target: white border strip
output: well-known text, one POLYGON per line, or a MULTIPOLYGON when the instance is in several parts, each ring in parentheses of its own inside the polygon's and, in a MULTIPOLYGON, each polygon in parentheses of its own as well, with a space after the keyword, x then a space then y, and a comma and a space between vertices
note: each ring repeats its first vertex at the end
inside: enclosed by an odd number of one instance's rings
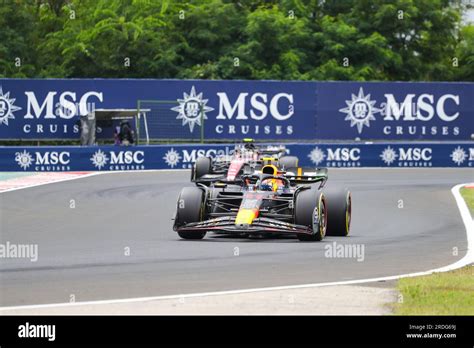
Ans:
POLYGON ((105 300, 89 301, 70 303, 69 302, 63 303, 4 307, 0 307, 0 312, 5 310, 26 309, 34 309, 64 307, 72 307, 90 305, 115 304, 141 302, 172 299, 180 299, 198 297, 224 295, 241 294, 255 292, 286 290, 309 288, 340 285, 347 285, 400 279, 400 278, 421 276, 428 275, 439 272, 444 272, 454 270, 470 264, 474 262, 474 222, 467 205, 460 193, 460 189, 467 185, 473 185, 474 183, 467 183, 454 186, 451 191, 454 196, 460 212, 466 230, 467 238, 467 251, 465 256, 460 260, 450 265, 443 267, 427 271, 391 276, 345 281, 284 286, 245 289, 224 291, 171 295, 105 300))
POLYGON ((48 181, 32 184, 28 184, 24 186, 16 187, 0 191, 0 194, 24 189, 30 188, 51 184, 79 179, 88 177, 96 175, 101 173, 91 172, 93 173, 79 174, 76 175, 72 173, 71 174, 67 174, 65 175, 70 175, 72 177, 66 177, 62 179, 48 181))
MULTIPOLYGON (((8 192, 20 190, 30 188, 51 184, 62 182, 75 180, 102 174, 119 173, 147 172, 173 172, 185 170, 186 169, 155 169, 153 170, 132 170, 126 171, 128 170, 106 171, 101 171, 91 172, 83 174, 73 174, 76 172, 63 172, 67 175, 69 175, 72 177, 66 177, 62 179, 54 180, 33 184, 31 184, 19 187, 16 187, 0 191, 0 194, 8 192)), ((38 174, 44 173, 46 172, 38 172, 38 174)))

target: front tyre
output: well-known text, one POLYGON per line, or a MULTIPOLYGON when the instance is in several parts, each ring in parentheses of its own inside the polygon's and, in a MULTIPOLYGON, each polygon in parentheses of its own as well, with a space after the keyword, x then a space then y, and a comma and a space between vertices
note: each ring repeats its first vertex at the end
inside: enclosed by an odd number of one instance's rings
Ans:
POLYGON ((348 236, 350 231, 352 206, 352 200, 351 193, 349 190, 338 188, 340 189, 331 189, 325 190, 324 195, 325 193, 327 204, 327 208, 329 212, 328 217, 327 236, 348 236))
MULTIPOLYGON (((177 209, 174 227, 175 230, 184 225, 194 222, 202 221, 204 212, 204 192, 200 189, 196 187, 184 187, 179 196, 177 204, 177 209)), ((203 239, 207 232, 196 231, 178 231, 179 236, 184 239, 203 239)))
POLYGON ((300 192, 297 196, 295 202, 295 223, 299 225, 303 225, 311 228, 312 234, 297 234, 298 239, 301 241, 320 241, 326 236, 327 222, 327 207, 324 194, 312 189, 308 189, 300 192))

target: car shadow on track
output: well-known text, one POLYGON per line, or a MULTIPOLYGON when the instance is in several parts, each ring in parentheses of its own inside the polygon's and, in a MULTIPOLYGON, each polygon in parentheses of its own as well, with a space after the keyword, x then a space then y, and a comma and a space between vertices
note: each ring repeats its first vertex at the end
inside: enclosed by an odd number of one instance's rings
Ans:
MULTIPOLYGON (((354 242, 354 236, 350 236, 342 237, 333 236, 325 237, 322 241, 314 242, 303 242, 298 240, 296 236, 289 235, 271 236, 253 236, 245 237, 237 235, 230 235, 224 234, 220 235, 209 235, 204 238, 200 240, 190 240, 180 239, 178 236, 178 241, 183 242, 190 242, 194 243, 199 242, 203 243, 208 242, 219 242, 223 243, 228 242, 256 243, 288 243, 286 244, 299 243, 311 244, 313 243, 322 244, 331 243, 335 241, 342 243, 347 243, 354 242)), ((357 239, 357 235, 355 238, 357 239)))
POLYGON ((258 243, 299 243, 301 242, 294 236, 253 236, 245 237, 237 235, 210 235, 201 240, 188 240, 180 239, 180 241, 187 242, 235 242, 258 243))

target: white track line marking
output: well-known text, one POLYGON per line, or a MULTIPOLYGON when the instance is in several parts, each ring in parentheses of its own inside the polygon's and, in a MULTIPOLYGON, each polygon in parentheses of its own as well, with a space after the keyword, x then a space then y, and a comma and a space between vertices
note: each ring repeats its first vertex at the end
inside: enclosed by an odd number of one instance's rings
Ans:
MULTIPOLYGON (((69 175, 72 177, 66 177, 63 179, 47 181, 34 184, 29 184, 24 186, 11 188, 4 190, 0 190, 0 194, 2 193, 20 190, 30 188, 51 184, 62 182, 75 180, 93 176, 104 174, 118 173, 149 172, 172 172, 186 170, 184 169, 164 169, 159 170, 157 169, 155 170, 145 170, 123 171, 116 171, 92 172, 84 174, 74 174, 74 172, 65 172, 65 175, 69 175)), ((45 173, 43 172, 39 172, 38 174, 45 173)))
POLYGON ((295 285, 272 287, 256 288, 233 290, 198 293, 158 296, 105 300, 89 301, 69 303, 70 302, 49 304, 0 307, 0 312, 5 310, 26 309, 33 309, 92 305, 115 304, 154 301, 159 300, 189 298, 224 295, 240 294, 256 292, 301 289, 340 285, 349 285, 390 280, 396 280, 402 278, 428 275, 439 272, 444 272, 460 268, 474 262, 474 221, 465 202, 460 193, 460 189, 467 185, 472 185, 472 183, 467 183, 454 186, 451 191, 454 196, 460 212, 466 231, 467 237, 468 249, 465 256, 460 260, 450 265, 435 269, 426 271, 399 275, 344 281, 295 285))
POLYGON ((24 189, 36 187, 51 184, 62 182, 76 180, 96 175, 99 173, 92 172, 94 173, 80 174, 81 175, 68 174, 66 175, 71 175, 71 177, 66 177, 62 179, 47 181, 34 184, 29 184, 24 186, 11 188, 6 190, 0 191, 0 194, 24 189))

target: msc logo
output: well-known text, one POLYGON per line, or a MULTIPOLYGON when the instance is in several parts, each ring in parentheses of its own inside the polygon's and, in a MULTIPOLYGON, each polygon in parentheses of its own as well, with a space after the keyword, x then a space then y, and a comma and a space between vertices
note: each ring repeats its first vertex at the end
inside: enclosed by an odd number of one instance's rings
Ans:
POLYGON ((166 164, 172 168, 173 168, 178 165, 182 158, 180 154, 172 148, 165 154, 166 155, 162 158, 165 160, 166 164))
POLYGON ((376 121, 375 115, 379 113, 383 117, 383 121, 388 122, 398 121, 405 122, 411 125, 405 129, 401 126, 397 126, 393 131, 390 125, 384 126, 383 133, 387 135, 393 134, 398 135, 413 135, 420 134, 425 135, 428 133, 432 135, 440 134, 444 136, 449 135, 450 130, 455 135, 459 135, 459 127, 453 127, 452 131, 443 126, 441 131, 434 127, 418 126, 418 128, 409 122, 417 121, 426 122, 431 121, 435 116, 440 120, 447 123, 453 122, 459 117, 460 113, 456 110, 460 103, 460 99, 459 95, 449 94, 444 94, 437 98, 432 94, 424 93, 419 95, 413 94, 406 94, 403 100, 397 100, 393 94, 388 93, 384 94, 385 101, 380 104, 380 108, 375 107, 376 101, 370 99, 370 94, 364 95, 363 87, 360 87, 358 95, 352 94, 351 100, 345 100, 346 106, 338 111, 346 114, 345 120, 350 122, 351 127, 356 126, 358 133, 361 134, 364 127, 370 127, 370 121, 376 121))
MULTIPOLYGON (((269 100, 267 93, 253 93, 250 98, 250 104, 252 108, 250 109, 250 118, 259 121, 265 119, 269 113, 275 120, 284 121, 290 118, 294 114, 293 99, 293 95, 285 93, 277 93, 269 100), (286 99, 289 105, 287 110, 283 112, 280 111, 279 104, 281 99, 286 99)), ((219 92, 217 94, 219 98, 219 113, 216 118, 221 120, 232 119, 236 112, 237 113, 236 120, 248 120, 249 116, 245 115, 247 97, 250 93, 240 93, 234 104, 232 105, 225 92, 219 92)))
POLYGON ((59 95, 59 102, 55 103, 55 96, 59 93, 55 91, 50 91, 44 99, 41 104, 38 101, 34 92, 32 91, 25 91, 25 95, 27 96, 27 112, 24 118, 27 119, 39 119, 44 114, 44 119, 56 119, 58 117, 65 119, 70 119, 78 115, 86 115, 91 111, 90 106, 89 99, 93 97, 97 99, 101 102, 103 102, 103 95, 101 92, 91 91, 87 92, 78 99, 76 93, 71 91, 65 91, 59 95), (76 100, 79 100, 77 105, 76 100))
POLYGON ((364 92, 362 87, 361 87, 357 96, 352 93, 351 100, 346 100, 347 107, 339 109, 340 112, 346 113, 345 121, 350 121, 351 127, 356 126, 359 134, 361 134, 364 126, 370 127, 370 121, 375 121, 374 114, 382 111, 374 106, 376 101, 370 101, 370 93, 364 96, 364 92))
POLYGON ((60 171, 69 170, 70 157, 70 153, 65 151, 61 152, 53 151, 49 152, 49 151, 44 152, 36 151, 33 156, 25 150, 23 152, 19 152, 15 153, 15 160, 20 167, 24 170, 26 170, 32 165, 34 165, 36 171, 60 171))
MULTIPOLYGON (((79 128, 77 125, 59 124, 49 122, 46 124, 40 122, 42 119, 47 120, 55 120, 58 118, 68 120, 80 115, 87 115, 95 108, 94 101, 103 102, 103 92, 89 91, 81 95, 71 91, 65 91, 59 94, 57 91, 48 91, 48 93, 40 98, 32 91, 25 91, 26 101, 26 112, 23 117, 26 122, 22 126, 23 133, 28 134, 36 134, 40 136, 62 133, 67 134, 71 132, 75 133, 79 133, 79 128)), ((0 85, 0 124, 9 125, 9 120, 15 119, 14 111, 22 110, 22 108, 14 105, 16 99, 10 97, 10 92, 4 93, 0 85)))
POLYGON ((383 94, 386 98, 384 121, 390 121, 403 119, 403 121, 413 121, 417 120, 422 121, 430 121, 435 115, 435 110, 437 116, 443 121, 448 122, 452 122, 459 116, 459 112, 456 112, 450 115, 445 112, 445 105, 449 99, 453 104, 458 105, 461 103, 458 95, 448 94, 443 95, 436 101, 433 94, 420 94, 417 98, 415 103, 414 99, 417 95, 413 94, 407 94, 403 102, 397 102, 393 94, 383 94))
POLYGON ((203 99, 203 93, 196 94, 195 88, 196 87, 192 86, 190 94, 183 93, 183 99, 176 99, 179 105, 170 109, 179 113, 176 119, 182 119, 182 127, 189 123, 189 129, 192 134, 195 124, 202 126, 201 120, 207 119, 206 113, 214 110, 214 108, 207 106, 208 99, 203 99))
POLYGON ((163 159, 168 166, 172 168, 177 167, 181 162, 181 168, 190 168, 195 161, 200 157, 209 157, 214 158, 222 156, 231 156, 231 148, 226 146, 224 149, 194 149, 190 150, 186 149, 182 149, 181 153, 177 151, 173 148, 169 149, 163 157, 163 159))
POLYGON ((106 165, 109 159, 106 154, 99 149, 94 153, 90 159, 95 167, 100 170, 106 165))
POLYGON ((349 167, 360 166, 360 149, 358 148, 339 147, 335 148, 331 147, 326 148, 326 152, 318 147, 315 147, 308 156, 315 165, 318 165, 324 161, 326 166, 341 167, 349 167))
POLYGON ((407 148, 399 147, 397 150, 389 146, 384 149, 380 155, 380 157, 385 164, 389 166, 396 161, 399 166, 417 167, 424 166, 431 166, 432 152, 432 148, 423 148, 413 147, 407 148))
MULTIPOLYGON (((294 102, 292 94, 284 93, 278 93, 271 95, 264 93, 258 92, 251 94, 244 92, 240 93, 235 100, 230 100, 226 92, 217 92, 216 94, 219 100, 218 113, 215 120, 226 121, 226 124, 217 124, 214 131, 218 134, 234 134, 247 135, 272 134, 279 135, 293 133, 293 125, 274 125, 261 123, 270 116, 277 121, 285 121, 291 118, 294 113, 294 102), (252 125, 239 123, 231 123, 234 121, 243 121, 251 119, 260 123, 252 125)), ((192 134, 195 125, 202 126, 202 120, 208 119, 207 113, 213 111, 213 107, 207 106, 208 99, 203 99, 203 93, 196 94, 195 87, 192 86, 190 94, 183 93, 183 99, 177 99, 179 105, 170 109, 179 113, 176 119, 181 119, 184 127, 187 123, 192 134)))
POLYGON ((108 165, 108 170, 138 170, 145 169, 144 163, 145 161, 145 156, 144 151, 109 151, 108 155, 100 149, 94 153, 90 159, 93 165, 99 170, 108 165))
POLYGON ((474 148, 469 148, 468 154, 465 150, 465 149, 460 146, 459 146, 453 150, 450 156, 453 162, 459 166, 464 163, 464 161, 468 160, 467 166, 471 167, 474 163, 474 148))
POLYGON ((13 113, 16 111, 21 110, 21 107, 15 106, 14 103, 16 99, 14 98, 10 98, 10 92, 8 92, 4 94, 2 88, 2 86, 0 86, 0 125, 4 124, 8 126, 8 123, 9 119, 14 119, 15 117, 13 113))

